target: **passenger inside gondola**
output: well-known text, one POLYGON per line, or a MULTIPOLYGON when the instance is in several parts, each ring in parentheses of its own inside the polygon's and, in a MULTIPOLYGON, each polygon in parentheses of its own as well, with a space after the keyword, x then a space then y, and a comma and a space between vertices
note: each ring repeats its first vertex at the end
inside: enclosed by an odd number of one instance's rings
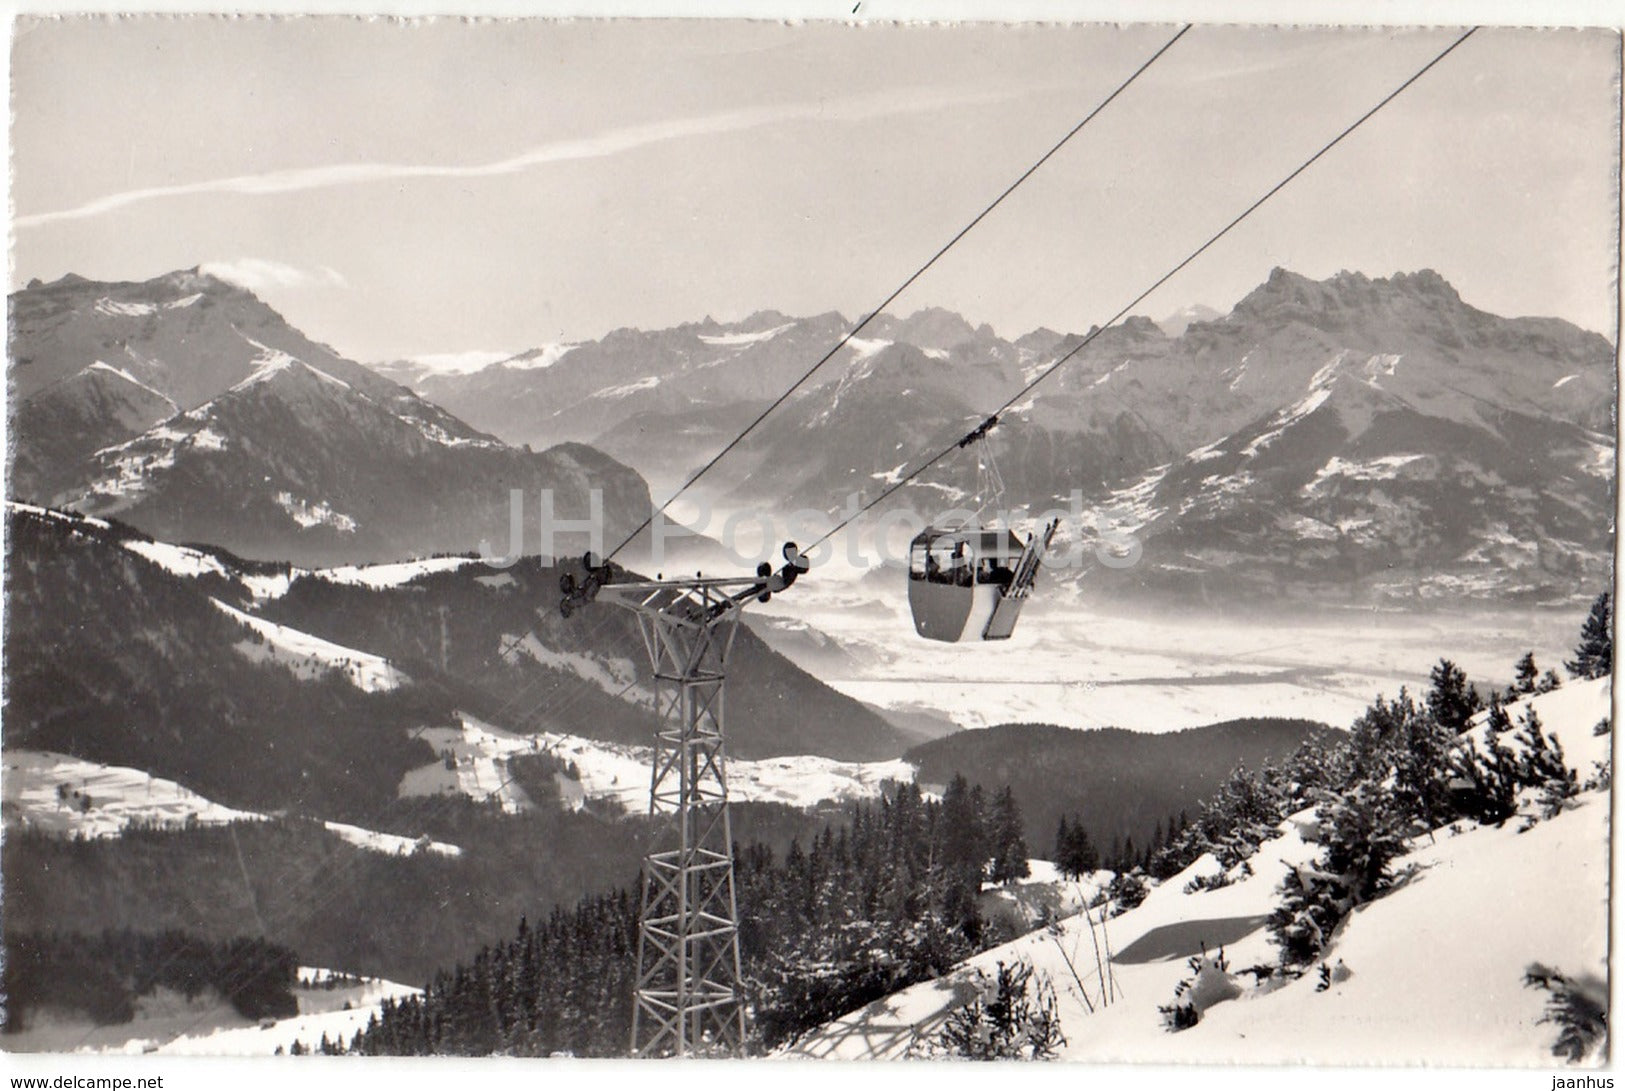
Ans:
POLYGON ((1021 608, 1035 581, 1041 552, 1047 548, 1059 521, 1053 521, 1041 532, 1034 532, 1025 539, 1008 529, 981 527, 927 527, 910 542, 909 605, 918 634, 929 639, 953 642, 969 640, 1000 640, 1010 637, 1021 608))
POLYGON ((968 587, 972 585, 973 568, 970 559, 967 555, 964 541, 955 542, 951 559, 952 577, 951 582, 957 586, 968 587))
POLYGON ((1014 577, 1013 569, 1003 563, 1001 558, 993 557, 986 557, 980 561, 976 582, 986 584, 995 584, 1002 587, 1007 586, 1011 583, 1014 577))

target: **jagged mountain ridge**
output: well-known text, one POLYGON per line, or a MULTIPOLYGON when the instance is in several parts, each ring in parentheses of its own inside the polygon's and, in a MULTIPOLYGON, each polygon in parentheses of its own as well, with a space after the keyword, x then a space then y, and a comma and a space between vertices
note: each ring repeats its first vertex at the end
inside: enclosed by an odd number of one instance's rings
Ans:
MULTIPOLYGON (((1074 489, 1096 510, 1140 509, 1154 487, 1158 518, 1140 520, 1152 562, 1102 585, 1235 590, 1224 570, 1290 571, 1291 582, 1319 596, 1380 565, 1398 570, 1384 587, 1403 595, 1423 583, 1470 594, 1578 595, 1613 527, 1598 511, 1596 485, 1611 476, 1612 363, 1606 340, 1554 319, 1502 319, 1471 307, 1435 272, 1372 279, 1352 272, 1318 282, 1279 269, 1221 319, 1191 322, 1177 339, 1142 317, 1103 331, 1009 413, 992 437, 1011 507, 1063 506, 1074 489), (1465 464, 1472 526, 1424 495, 1418 525, 1385 537, 1345 525, 1392 512, 1385 492, 1351 515, 1317 507, 1302 490, 1354 463, 1416 455, 1465 464), (1331 388, 1349 446, 1280 443, 1268 488, 1221 462, 1331 388), (1506 553, 1506 538, 1554 543, 1530 580, 1439 582, 1452 566, 1506 553), (1234 534, 1235 501, 1255 512, 1280 508, 1250 534, 1234 534), (1530 501, 1531 470, 1554 475, 1551 489, 1530 501), (1200 475, 1177 469, 1189 459, 1204 464, 1200 475)), ((611 534, 648 510, 637 480, 583 448, 524 453, 297 333, 250 295, 192 271, 137 285, 99 285, 73 278, 17 293, 13 331, 16 451, 12 492, 122 516, 162 537, 217 541, 247 555, 323 564, 464 549, 505 538, 507 490, 564 482, 567 495, 608 480, 611 534), (154 347, 193 352, 205 340, 218 360, 214 398, 188 407, 200 388, 195 359, 176 369, 154 347), (108 440, 167 413, 142 435, 108 440)), ((1040 329, 1010 343, 941 309, 879 317, 710 474, 704 488, 733 507, 838 512, 850 495, 874 498, 925 455, 951 444, 1014 390, 1082 340, 1040 329)), ((740 323, 704 322, 651 333, 622 329, 593 344, 547 347, 465 373, 422 377, 419 384, 496 431, 523 426, 532 440, 586 438, 670 485, 712 455, 841 336, 840 315, 800 319, 765 311, 740 323)), ((889 500, 929 515, 974 499, 974 460, 955 454, 889 500)))
MULTIPOLYGON (((605 537, 629 531, 649 512, 648 486, 630 469, 579 443, 533 452, 477 430, 427 400, 303 335, 250 293, 195 269, 139 283, 107 284, 72 277, 12 294, 12 427, 16 437, 9 495, 119 517, 162 539, 208 541, 248 557, 315 565, 382 560, 475 548, 484 540, 500 552, 508 542, 510 490, 523 490, 533 512, 541 490, 551 489, 563 517, 585 516, 591 488, 604 491, 605 537)), ((560 542, 560 553, 585 549, 587 538, 560 542)))
MULTIPOLYGON (((837 313, 796 320, 766 310, 726 327, 710 319, 661 331, 614 330, 599 341, 534 349, 466 374, 420 374, 412 385, 419 393, 510 442, 538 445, 566 440, 588 441, 640 412, 666 413, 690 407, 766 403, 839 339, 846 323, 837 313)), ((410 369, 386 365, 386 373, 412 374, 410 369)))
POLYGON ((1145 547, 1140 565, 1094 572, 1097 585, 1122 594, 1152 588, 1185 594, 1331 594, 1350 599, 1474 598, 1542 602, 1577 598, 1611 582, 1613 447, 1609 439, 1573 423, 1474 401, 1457 405, 1459 419, 1429 414, 1413 399, 1389 390, 1387 372, 1340 353, 1314 376, 1301 400, 1171 462, 1108 498, 1099 522, 1136 535, 1145 547))
MULTIPOLYGON (((1334 354, 1408 357, 1425 366, 1405 368, 1398 388, 1425 374, 1435 402, 1454 387, 1459 400, 1481 399, 1605 431, 1611 418, 1612 351, 1605 338, 1552 318, 1501 318, 1469 306, 1442 277, 1430 270, 1375 279, 1347 271, 1320 282, 1279 269, 1224 316, 1192 322, 1175 338, 1149 319, 1131 317, 1096 338, 1041 386, 1022 416, 1043 427, 1088 430, 1103 417, 1134 413, 1173 450, 1190 450, 1286 404, 1334 354)), ((838 314, 800 320, 766 311, 736 324, 709 321, 658 331, 617 330, 600 341, 573 346, 543 369, 502 362, 469 373, 425 377, 418 389, 465 418, 511 441, 593 437, 684 393, 683 408, 766 403, 830 349, 850 325, 838 314), (546 404, 554 422, 527 413, 528 436, 510 434, 501 418, 516 398, 546 404), (690 385, 689 375, 704 373, 704 387, 690 385)), ((938 393, 951 392, 967 403, 975 420, 1083 338, 1041 328, 1010 342, 937 308, 904 319, 881 315, 809 381, 809 388, 834 387, 853 375, 879 375, 874 355, 891 344, 911 345, 939 365, 929 379, 938 393)))
MULTIPOLYGON (((1098 535, 1097 514, 1146 538, 1146 562, 1095 581, 1113 593, 1145 589, 1248 595, 1282 580, 1292 593, 1405 597, 1415 592, 1549 599, 1588 594, 1605 574, 1613 529, 1605 493, 1613 472, 1614 350, 1604 338, 1553 318, 1500 318, 1467 304, 1443 278, 1429 270, 1377 279, 1346 271, 1321 282, 1279 269, 1224 316, 1204 319, 1195 310, 1177 338, 1144 317, 1099 332, 1040 387, 1008 411, 990 441, 1007 486, 1006 506, 1037 512, 1080 492, 1092 519, 1075 533, 1098 535)), ((707 476, 704 487, 731 507, 839 512, 850 494, 871 500, 928 455, 951 445, 995 406, 1086 337, 1040 329, 1013 342, 934 310, 903 321, 882 315, 707 476)), ((646 400, 665 380, 664 338, 700 336, 688 327, 641 337, 625 330, 595 347, 593 360, 614 356, 615 400, 622 416, 595 439, 634 466, 695 466, 721 448, 765 404, 755 399, 719 400, 718 389, 669 415, 646 400)), ((886 502, 928 515, 962 504, 977 507, 975 458, 948 456, 886 502)), ((775 314, 704 334, 712 343, 734 338, 758 351, 800 326, 775 314)), ((553 383, 574 353, 524 382, 561 393, 559 414, 569 415, 569 397, 553 383)), ((708 375, 744 374, 756 358, 742 351, 707 368, 708 375)), ((443 388, 473 391, 472 380, 448 376, 443 388)))
POLYGON ((304 335, 250 291, 196 268, 172 272, 141 282, 99 282, 70 274, 50 284, 33 283, 9 297, 10 393, 21 404, 100 361, 172 402, 174 412, 194 409, 257 371, 270 353, 291 356, 336 377, 406 414, 458 432, 472 432, 438 407, 412 397, 410 391, 304 335))

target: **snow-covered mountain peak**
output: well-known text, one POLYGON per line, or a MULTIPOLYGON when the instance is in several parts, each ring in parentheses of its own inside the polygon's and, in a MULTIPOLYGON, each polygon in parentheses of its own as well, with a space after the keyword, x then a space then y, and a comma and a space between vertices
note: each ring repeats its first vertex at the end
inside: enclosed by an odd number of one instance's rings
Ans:
POLYGON ((236 393, 271 381, 279 376, 291 377, 301 375, 307 375, 345 390, 352 389, 349 384, 287 353, 268 347, 249 338, 251 344, 261 351, 255 370, 247 377, 232 385, 227 392, 236 393))

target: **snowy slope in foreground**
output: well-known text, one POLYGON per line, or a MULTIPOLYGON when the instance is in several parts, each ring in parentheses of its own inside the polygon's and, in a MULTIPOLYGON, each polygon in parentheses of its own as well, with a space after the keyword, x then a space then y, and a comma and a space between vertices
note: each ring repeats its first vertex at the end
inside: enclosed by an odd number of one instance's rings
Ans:
MULTIPOLYGON (((1199 1025, 1176 1034, 1165 1031, 1157 1006, 1171 1002, 1177 982, 1189 975, 1186 957, 1223 944, 1233 970, 1278 959, 1264 927, 1287 863, 1307 862, 1317 854, 1293 820, 1251 860, 1256 874, 1219 890, 1184 894, 1192 876, 1217 870, 1210 856, 1152 890, 1142 905, 1107 922, 1118 999, 1090 1015, 1066 963, 1069 956, 1099 1006, 1088 925, 1074 916, 1056 938, 1040 931, 970 959, 950 976, 909 988, 819 1029, 787 1053, 793 1056, 853 1059, 899 1058, 936 1034, 950 1011, 970 998, 969 971, 1024 957, 1053 980, 1066 1039, 1061 1058, 1088 1061, 1286 1063, 1398 1063, 1553 1066, 1554 1026, 1538 1024, 1546 995, 1523 986, 1524 967, 1537 960, 1570 975, 1604 974, 1607 954, 1610 796, 1592 790, 1576 798, 1571 809, 1520 834, 1516 818, 1500 828, 1459 824, 1418 840, 1398 867, 1415 866, 1415 878, 1354 913, 1327 956, 1346 965, 1352 975, 1319 993, 1313 972, 1270 993, 1251 992, 1208 1010, 1199 1025)), ((1611 736, 1592 736, 1592 727, 1610 712, 1609 679, 1575 683, 1530 701, 1582 779, 1610 750, 1611 736)))
MULTIPOLYGON (((4 753, 4 774, 0 781, 6 827, 31 829, 56 836, 93 838, 118 837, 133 823, 178 828, 224 824, 242 820, 266 820, 262 813, 238 810, 215 803, 177 783, 133 768, 104 765, 51 752, 9 749, 4 753)), ((392 855, 415 852, 420 842, 404 836, 328 821, 324 828, 352 845, 392 855)), ((459 846, 431 840, 421 845, 425 850, 448 856, 461 855, 459 846)))
MULTIPOLYGON (((348 1043, 356 1032, 364 1028, 383 1000, 415 995, 421 990, 382 979, 362 978, 358 983, 332 988, 302 984, 294 989, 300 1014, 263 1025, 238 1013, 212 990, 190 1001, 167 991, 137 1000, 137 1016, 129 1023, 98 1026, 79 1020, 50 1021, 7 1036, 7 1050, 19 1052, 155 1053, 212 1056, 266 1056, 288 1051, 296 1040, 309 1050, 324 1036, 348 1043)), ((302 966, 299 970, 301 982, 319 982, 327 976, 327 971, 302 966)))
POLYGON ((978 910, 985 919, 1003 918, 1020 931, 1036 927, 1039 922, 1075 914, 1106 890, 1114 876, 1110 870, 1100 870, 1077 879, 1067 879, 1053 862, 1039 859, 1029 859, 1029 876, 1007 885, 989 882, 983 884, 978 900, 978 910))

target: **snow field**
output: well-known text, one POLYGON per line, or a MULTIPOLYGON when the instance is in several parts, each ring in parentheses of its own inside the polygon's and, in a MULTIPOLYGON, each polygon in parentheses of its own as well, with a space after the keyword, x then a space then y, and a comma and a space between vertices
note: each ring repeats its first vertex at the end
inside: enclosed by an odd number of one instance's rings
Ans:
POLYGON ((534 808, 534 803, 511 777, 506 765, 508 757, 541 749, 541 744, 531 738, 509 732, 464 713, 459 713, 460 727, 425 727, 413 733, 413 737, 423 739, 439 753, 450 752, 455 768, 448 769, 443 759, 407 772, 396 792, 402 798, 448 794, 462 794, 476 800, 496 799, 507 814, 534 808))
POLYGON ((347 1041, 363 1027, 385 999, 399 999, 422 992, 418 989, 378 978, 361 978, 359 983, 329 989, 317 984, 308 987, 303 982, 320 982, 329 971, 310 967, 299 967, 300 985, 293 989, 300 1013, 265 1025, 245 1017, 211 989, 190 1001, 166 988, 137 1000, 135 1018, 129 1023, 98 1026, 79 1018, 38 1019, 39 1024, 7 1036, 7 1049, 18 1052, 160 1054, 206 1056, 268 1056, 287 1051, 295 1041, 313 1049, 325 1035, 347 1041))
POLYGON ((516 635, 503 633, 500 639, 499 647, 515 649, 542 666, 573 674, 593 684, 611 696, 628 699, 632 703, 652 705, 654 697, 649 688, 634 685, 636 675, 633 661, 624 657, 604 657, 583 653, 554 650, 541 643, 534 633, 528 633, 515 645, 516 635))
POLYGON ((156 541, 126 540, 120 543, 124 548, 176 575, 189 578, 196 578, 213 574, 229 579, 234 578, 224 564, 213 555, 191 548, 156 541))
POLYGON ((269 661, 285 666, 301 679, 315 679, 333 670, 339 670, 356 688, 369 693, 391 691, 410 681, 409 677, 379 656, 338 645, 309 634, 244 613, 216 599, 211 599, 217 607, 261 636, 264 643, 242 640, 233 647, 244 657, 254 661, 269 661))
POLYGON ((455 571, 481 562, 474 558, 452 556, 360 566, 344 566, 315 570, 309 573, 311 577, 333 583, 363 586, 378 590, 385 590, 404 585, 425 575, 455 571))
MULTIPOLYGON (((1141 732, 1164 732, 1255 716, 1302 717, 1345 728, 1381 693, 1393 697, 1401 684, 1422 693, 1441 646, 1474 679, 1506 684, 1517 656, 1532 648, 1541 667, 1559 667, 1572 642, 1577 611, 1487 612, 1458 617, 1369 610, 1324 610, 1317 618, 1249 618, 1197 610, 1178 616, 1143 612, 1119 613, 1073 601, 1054 585, 1037 592, 1010 641, 945 645, 916 638, 901 594, 887 598, 866 581, 861 585, 813 582, 796 588, 796 600, 754 608, 822 632, 846 651, 840 673, 808 663, 821 680, 847 695, 883 709, 928 710, 969 729, 1014 722, 1041 722, 1082 729, 1114 726, 1141 732)), ((782 642, 770 625, 755 630, 775 648, 782 642)))
POLYGON ((7 500, 6 505, 13 510, 26 513, 38 518, 56 519, 69 522, 80 522, 98 529, 110 529, 110 525, 106 520, 62 512, 15 500, 7 500))
POLYGON ((334 510, 325 502, 314 502, 299 498, 287 491, 280 491, 274 494, 274 500, 299 527, 308 529, 317 526, 328 525, 341 532, 352 533, 357 529, 357 523, 353 517, 334 510))
MULTIPOLYGON (((1067 1043, 1059 1053, 1064 1060, 1135 1062, 1489 1065, 1553 1068, 1554 1026, 1539 1024, 1546 995, 1523 986, 1524 968, 1538 961, 1569 975, 1604 974, 1608 947, 1609 795, 1590 790, 1567 810, 1520 833, 1517 818, 1498 828, 1462 822, 1416 838, 1397 868, 1410 873, 1391 892, 1355 910, 1339 931, 1325 960, 1342 964, 1338 980, 1321 992, 1315 972, 1272 988, 1236 971, 1278 960, 1264 927, 1286 867, 1309 863, 1317 854, 1312 810, 1295 815, 1249 860, 1254 872, 1216 890, 1184 893, 1188 881, 1218 869, 1210 855, 1151 890, 1141 905, 1094 927, 1075 915, 1053 936, 1041 930, 969 959, 945 979, 922 983, 834 1021, 785 1052, 789 1056, 850 1059, 897 1059, 937 1032, 951 1010, 968 999, 973 970, 992 972, 1000 960, 1026 959, 1053 982, 1067 1043), (1169 1033, 1157 1008, 1172 1001, 1177 982, 1189 976, 1187 957, 1222 946, 1242 995, 1208 1009, 1196 1027, 1169 1033), (1097 939, 1110 946, 1115 999, 1102 1007, 1094 952, 1097 939), (1097 1009, 1085 1006, 1074 968, 1097 1009)), ((1610 749, 1611 738, 1591 731, 1611 711, 1610 679, 1574 683, 1509 707, 1515 726, 1524 706, 1532 706, 1580 775, 1610 749)))
MULTIPOLYGON (((351 565, 312 570, 291 569, 286 573, 263 575, 238 572, 210 553, 195 548, 154 541, 128 540, 119 543, 126 549, 178 576, 192 578, 216 574, 239 583, 260 602, 284 596, 295 581, 304 578, 316 579, 331 583, 386 590, 405 585, 428 574, 450 572, 481 562, 471 557, 442 557, 361 566, 351 565)), ((17 509, 44 516, 59 515, 30 505, 11 502, 17 509)), ((107 521, 87 517, 83 522, 107 530, 107 521)), ((288 496, 288 503, 296 507, 301 503, 288 496)), ((503 573, 508 583, 513 581, 503 573)))
MULTIPOLYGON (((580 782, 561 777, 560 794, 565 805, 579 810, 588 799, 613 799, 634 813, 648 810, 652 748, 594 741, 570 734, 546 732, 520 736, 460 712, 460 728, 430 727, 415 733, 438 751, 451 751, 456 768, 447 770, 444 759, 408 772, 397 790, 401 797, 462 793, 476 799, 496 798, 512 813, 535 805, 512 780, 505 761, 518 754, 544 752, 578 767, 580 782)), ((780 802, 803 808, 822 802, 878 797, 886 781, 912 782, 915 768, 905 761, 845 762, 809 754, 756 760, 729 758, 726 768, 731 801, 780 802)))
POLYGON ((769 340, 793 327, 795 323, 788 323, 777 327, 755 332, 744 332, 716 335, 699 334, 697 339, 706 344, 716 346, 744 346, 769 340))
MULTIPOLYGON (((175 782, 132 768, 105 765, 44 751, 6 749, 0 787, 6 826, 66 837, 105 838, 118 837, 133 823, 179 828, 268 820, 265 814, 234 809, 212 801, 175 782), (81 802, 88 796, 88 808, 81 802)), ((395 855, 422 850, 449 856, 460 855, 461 849, 454 845, 382 832, 330 821, 323 826, 348 843, 364 849, 395 855)))
MULTIPOLYGON (((818 803, 878 797, 886 780, 912 782, 915 768, 902 759, 879 762, 844 762, 810 754, 753 760, 729 757, 726 768, 729 798, 735 802, 779 802, 807 808, 818 803)), ((559 759, 577 764, 585 796, 614 799, 633 812, 648 809, 652 749, 596 742, 569 735, 540 732, 536 737, 559 759)))
POLYGON ((4 755, 4 776, 0 778, 0 797, 4 802, 6 825, 67 837, 105 838, 118 836, 134 821, 181 827, 191 824, 216 825, 263 816, 217 804, 174 782, 132 768, 104 765, 50 752, 6 748, 4 755), (78 802, 87 795, 92 803, 87 810, 78 802), (58 794, 61 785, 69 786, 66 799, 58 794))
POLYGON ((1040 919, 1053 919, 1077 913, 1108 886, 1113 876, 1113 872, 1101 870, 1076 880, 1065 879, 1052 861, 1029 859, 1030 876, 1007 885, 984 882, 978 902, 979 910, 986 918, 1001 916, 1008 920, 1024 923, 1026 928, 1033 928, 1040 919))

